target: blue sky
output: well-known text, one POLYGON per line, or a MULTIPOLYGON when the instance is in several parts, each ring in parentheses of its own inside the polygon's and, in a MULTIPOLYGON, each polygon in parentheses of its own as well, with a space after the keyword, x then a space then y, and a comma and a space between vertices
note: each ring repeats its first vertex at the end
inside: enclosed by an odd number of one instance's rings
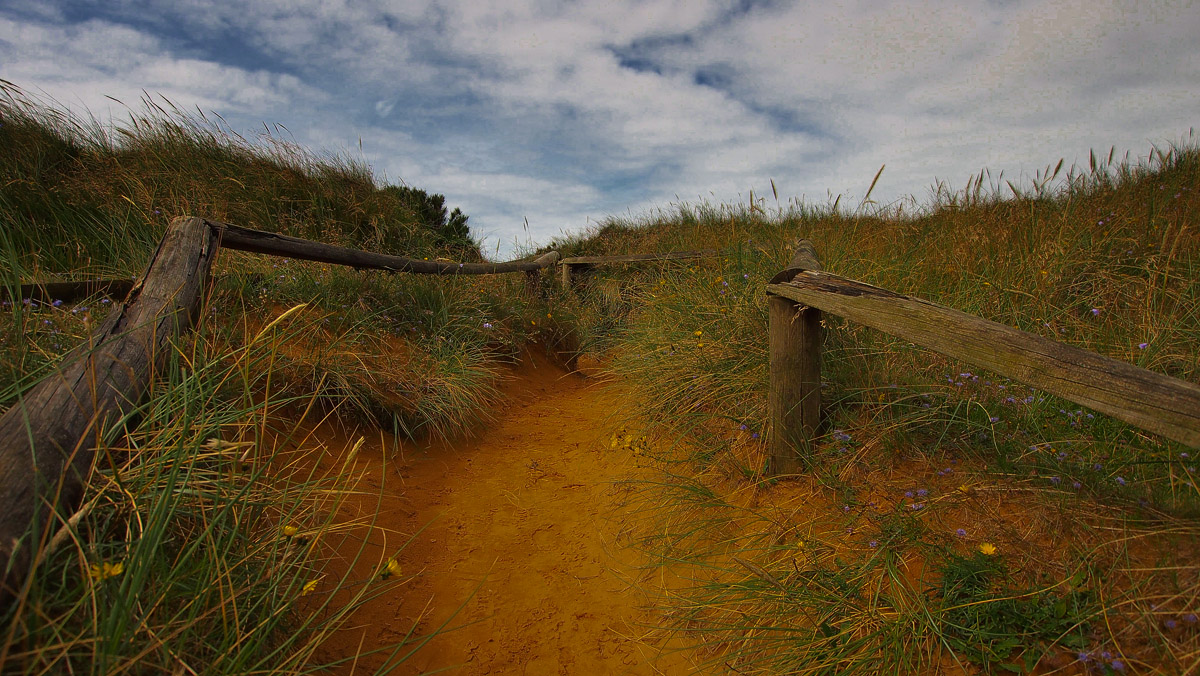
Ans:
POLYGON ((507 258, 516 247, 585 228, 609 215, 638 215, 682 201, 745 202, 750 191, 770 196, 772 178, 784 203, 792 197, 820 203, 840 193, 848 204, 861 197, 880 165, 888 165, 872 197, 886 204, 910 196, 925 203, 937 179, 959 188, 984 167, 1019 184, 1060 158, 1086 165, 1090 149, 1144 158, 1151 146, 1182 142, 1200 119, 1200 2, 1013 1, 895 2, 536 1, 204 0, 0 0, 0 77, 74 110, 118 121, 126 114, 109 96, 136 107, 144 90, 185 107, 217 112, 248 137, 279 122, 304 146, 366 159, 381 180, 440 192, 469 215, 473 233, 494 257, 507 258))

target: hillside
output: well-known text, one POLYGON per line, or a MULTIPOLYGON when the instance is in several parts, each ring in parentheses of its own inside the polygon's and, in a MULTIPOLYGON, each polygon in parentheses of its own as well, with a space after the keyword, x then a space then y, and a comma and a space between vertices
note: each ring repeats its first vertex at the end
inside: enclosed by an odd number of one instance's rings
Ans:
MULTIPOLYGON (((827 314, 821 389, 827 428, 804 453, 804 473, 783 478, 766 474, 767 280, 786 267, 796 238, 810 239, 827 271, 947 306, 1194 383, 1200 380, 1200 148, 1155 149, 1142 161, 1094 155, 1086 169, 1051 165, 1026 186, 981 172, 959 190, 940 183, 928 203, 814 205, 752 196, 747 204, 678 204, 546 245, 566 256, 716 249, 716 257, 594 267, 570 290, 543 278, 532 294, 520 275, 440 278, 349 270, 330 265, 222 251, 199 328, 176 344, 170 365, 137 415, 107 429, 83 506, 35 537, 37 568, 6 613, 0 662, 14 671, 281 673, 403 664, 401 671, 469 664, 474 671, 594 664, 575 655, 595 628, 631 633, 597 643, 597 664, 674 673, 1187 673, 1200 668, 1200 489, 1192 450, 1029 388, 827 314), (564 651, 529 644, 550 633, 578 647, 564 651), (588 373, 593 382, 562 372, 541 354, 588 373)), ((463 214, 420 188, 377 185, 368 168, 343 157, 316 155, 268 134, 248 141, 216 121, 151 100, 120 127, 83 121, 0 83, 0 278, 9 295, 0 314, 0 408, 6 409, 90 333, 119 298, 35 301, 14 294, 21 282, 137 275, 170 218, 189 213, 347 246, 430 259, 480 260, 463 214)))
POLYGON ((1200 529, 1194 451, 1024 386, 827 314, 821 389, 827 430, 804 455, 806 474, 782 481, 764 474, 767 394, 766 281, 787 265, 795 237, 811 239, 827 271, 921 298, 1195 383, 1200 381, 1200 151, 1187 147, 1154 150, 1142 164, 1094 155, 1086 169, 1050 165, 1027 187, 977 174, 960 191, 938 184, 930 204, 812 206, 757 198, 745 205, 677 204, 641 219, 610 219, 585 236, 550 244, 568 256, 718 248, 719 258, 654 266, 598 266, 581 282, 587 290, 570 308, 581 348, 602 357, 611 376, 637 391, 642 406, 628 415, 647 437, 659 474, 643 480, 638 508, 647 523, 639 545, 664 573, 687 581, 661 592, 662 617, 716 669, 747 673, 889 673, 1028 671, 1042 673, 1189 672, 1197 668, 1200 529))

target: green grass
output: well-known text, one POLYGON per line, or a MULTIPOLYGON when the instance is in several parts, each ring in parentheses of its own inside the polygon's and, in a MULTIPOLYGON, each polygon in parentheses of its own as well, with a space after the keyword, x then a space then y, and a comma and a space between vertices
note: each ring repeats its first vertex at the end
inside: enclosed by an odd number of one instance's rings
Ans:
POLYGON ((270 392, 263 398, 246 396, 265 375, 261 364, 271 359, 272 330, 232 354, 203 339, 185 341, 148 402, 134 414, 141 421, 130 434, 110 430, 98 452, 97 465, 81 504, 70 524, 52 523, 48 532, 33 534, 38 546, 37 562, 16 602, 4 611, 0 659, 7 673, 120 673, 124 672, 301 673, 316 667, 309 662, 323 637, 344 623, 362 601, 396 584, 330 578, 326 543, 350 525, 333 521, 337 506, 356 485, 353 471, 327 477, 304 474, 280 481, 295 471, 281 452, 296 431, 272 428, 280 406, 296 403, 270 392), (328 600, 337 589, 350 592, 349 603, 330 605, 328 600))
POLYGON ((955 308, 1193 382, 1200 380, 1200 238, 1191 226, 1200 212, 1200 150, 1188 146, 1156 151, 1140 164, 1098 158, 1086 171, 1048 167, 1028 189, 975 176, 961 192, 939 184, 929 206, 846 209, 798 204, 678 205, 639 220, 611 219, 588 234, 550 245, 572 255, 717 248, 720 258, 637 267, 596 269, 580 294, 559 300, 579 322, 582 349, 604 354, 609 374, 634 390, 640 404, 628 423, 648 437, 645 474, 629 486, 646 534, 636 542, 664 573, 684 578, 660 591, 666 630, 687 638, 715 669, 746 673, 905 673, 970 663, 986 671, 1058 668, 1083 660, 1092 672, 1195 670, 1200 654, 1200 587, 1197 583, 1200 504, 1194 451, 1019 384, 828 315, 821 390, 829 429, 807 450, 805 475, 782 481, 764 475, 767 378, 765 282, 788 263, 794 238, 812 239, 826 270, 955 308))
MULTIPOLYGON (((295 459, 314 443, 300 427, 331 417, 351 431, 367 425, 414 437, 468 434, 489 418, 501 369, 546 332, 544 303, 521 295, 521 279, 433 279, 365 272, 224 250, 215 266, 213 290, 196 331, 179 341, 169 369, 154 385, 131 430, 114 427, 98 450, 96 470, 76 519, 35 535, 41 555, 17 603, 5 610, 0 655, 6 673, 316 673, 325 668, 318 646, 365 601, 407 581, 408 577, 349 579, 328 563, 335 554, 357 560, 362 552, 331 550, 353 540, 350 531, 372 525, 335 519, 340 502, 356 489, 354 471, 312 476, 295 459)), ((329 242, 423 258, 481 259, 477 246, 464 235, 465 215, 445 213, 442 196, 400 186, 377 186, 366 167, 345 157, 316 155, 269 135, 250 141, 211 119, 150 100, 121 127, 85 121, 31 99, 0 80, 0 303, 0 410, 8 407, 91 334, 120 298, 23 300, 15 289, 24 282, 135 276, 140 273, 170 218, 192 214, 329 242)), ((406 660, 428 637, 402 633, 397 644, 383 648, 387 670, 406 660)))

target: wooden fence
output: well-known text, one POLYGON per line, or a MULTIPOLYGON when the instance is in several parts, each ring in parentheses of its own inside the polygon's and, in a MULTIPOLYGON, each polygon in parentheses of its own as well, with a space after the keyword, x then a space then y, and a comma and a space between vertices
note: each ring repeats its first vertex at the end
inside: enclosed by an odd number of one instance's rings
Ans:
MULTIPOLYGON (((0 565, 4 570, 0 597, 9 598, 26 584, 33 560, 79 502, 103 431, 137 410, 151 380, 167 361, 171 341, 195 322, 220 247, 368 269, 441 275, 525 273, 530 288, 538 285, 540 271, 560 263, 564 288, 572 288, 572 271, 598 265, 698 258, 719 255, 712 250, 614 256, 584 256, 561 259, 555 251, 530 260, 501 263, 465 263, 419 260, 350 249, 193 217, 173 220, 140 280, 105 282, 110 290, 131 284, 125 302, 117 305, 87 343, 65 355, 58 369, 23 395, 0 419, 0 565)), ((810 241, 800 241, 791 264, 768 283, 770 388, 769 394, 771 473, 784 474, 802 470, 802 451, 820 431, 820 392, 821 310, 831 312, 1062 397, 1185 444, 1200 448, 1200 386, 920 300, 824 272, 810 241)), ((21 293, 36 297, 96 292, 97 282, 22 287, 21 293)))
POLYGON ((130 286, 124 303, 117 304, 89 341, 64 356, 57 370, 26 392, 0 418, 0 570, 4 571, 0 598, 9 598, 26 584, 33 559, 79 502, 103 431, 136 411, 152 378, 166 364, 172 339, 190 328, 198 314, 214 260, 221 247, 368 269, 443 275, 462 275, 525 272, 532 283, 539 271, 555 264, 560 254, 551 251, 534 260, 503 263, 461 263, 421 260, 360 251, 193 217, 173 220, 141 278, 135 282, 115 281, 31 285, 20 289, 23 299, 60 297, 130 286))
POLYGON ((1192 447, 1200 447, 1200 386, 998 323, 823 271, 810 241, 800 241, 790 267, 773 278, 767 288, 770 316, 769 452, 772 473, 793 473, 802 469, 802 453, 820 429, 820 385, 821 311, 829 312, 1018 381, 1192 447))
MULTIPOLYGON (((467 263, 422 260, 351 249, 195 217, 173 220, 140 280, 109 280, 31 284, 19 287, 11 301, 68 299, 104 291, 128 295, 84 344, 64 356, 57 370, 22 395, 0 418, 0 566, 3 570, 0 599, 9 599, 26 584, 34 557, 48 544, 50 532, 63 526, 80 499, 104 431, 136 411, 151 381, 167 361, 172 339, 190 329, 197 316, 219 248, 224 248, 367 269, 440 275, 526 273, 526 289, 540 289, 540 272, 558 263, 560 255, 554 250, 532 260, 497 263, 467 263)), ((714 250, 626 256, 575 257, 562 261, 564 282, 570 286, 572 267, 629 262, 684 259, 718 254, 714 250)))

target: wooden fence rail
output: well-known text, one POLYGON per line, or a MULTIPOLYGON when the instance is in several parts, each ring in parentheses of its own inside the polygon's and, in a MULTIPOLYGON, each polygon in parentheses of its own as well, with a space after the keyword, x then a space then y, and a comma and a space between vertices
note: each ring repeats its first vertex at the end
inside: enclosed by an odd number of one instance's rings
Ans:
POLYGON ((517 261, 501 263, 466 263, 420 260, 405 257, 374 253, 316 242, 279 234, 260 231, 220 222, 205 220, 210 226, 222 233, 221 246, 231 249, 349 266, 361 269, 375 269, 393 272, 445 275, 470 275, 536 271, 553 266, 559 258, 558 252, 551 251, 532 261, 517 261))
POLYGON ((783 472, 795 471, 801 466, 800 453, 819 426, 820 321, 805 313, 819 308, 960 360, 984 368, 1184 444, 1200 448, 1200 386, 988 320, 823 271, 812 252, 811 242, 803 241, 790 268, 776 276, 766 288, 771 304, 770 422, 772 431, 769 443, 772 466, 783 472))
POLYGON ((27 299, 40 302, 58 300, 67 301, 92 296, 98 293, 104 293, 114 297, 125 297, 133 287, 136 280, 128 279, 99 279, 95 280, 52 282, 25 284, 12 288, 16 295, 10 293, 10 287, 0 287, 0 296, 8 296, 9 302, 20 302, 27 299))
POLYGON ((697 250, 693 251, 682 251, 659 253, 599 256, 580 256, 563 258, 560 262, 563 288, 568 290, 572 288, 574 270, 586 270, 596 265, 600 265, 671 260, 682 260, 716 256, 721 254, 719 250, 697 250))

